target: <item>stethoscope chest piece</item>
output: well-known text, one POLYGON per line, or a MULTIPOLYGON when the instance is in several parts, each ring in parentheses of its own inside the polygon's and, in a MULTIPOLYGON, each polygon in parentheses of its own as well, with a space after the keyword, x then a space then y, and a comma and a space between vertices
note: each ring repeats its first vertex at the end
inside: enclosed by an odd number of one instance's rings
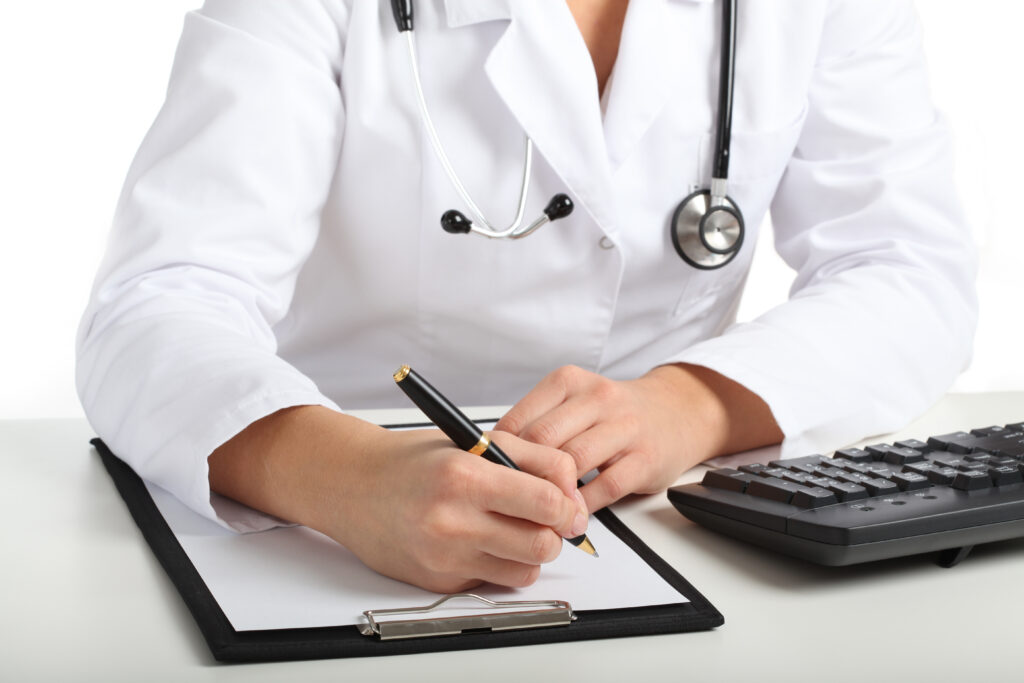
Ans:
POLYGON ((707 190, 698 190, 685 197, 675 211, 670 224, 670 240, 676 251, 685 262, 699 269, 711 270, 724 266, 734 258, 742 246, 744 235, 744 225, 742 215, 734 202, 726 195, 717 206, 711 206, 711 193, 707 190))

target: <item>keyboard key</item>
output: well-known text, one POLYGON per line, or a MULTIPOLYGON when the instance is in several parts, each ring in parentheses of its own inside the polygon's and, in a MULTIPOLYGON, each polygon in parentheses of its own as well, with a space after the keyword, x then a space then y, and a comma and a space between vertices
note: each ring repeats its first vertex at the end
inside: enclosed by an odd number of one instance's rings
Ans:
POLYGON ((1024 454, 1024 433, 1007 431, 1006 433, 981 438, 973 444, 972 453, 982 452, 1012 454, 1024 454))
POLYGON ((901 472, 900 468, 888 468, 881 470, 876 470, 869 472, 865 475, 869 478, 877 478, 891 480, 897 474, 901 472))
POLYGON ((848 460, 854 462, 867 462, 873 460, 872 455, 863 449, 855 448, 849 448, 836 451, 835 454, 835 459, 848 460))
POLYGON ((992 481, 987 472, 977 470, 959 471, 952 481, 952 487, 959 490, 978 490, 992 487, 992 481))
POLYGON ((843 471, 855 473, 865 474, 869 471, 866 465, 851 461, 840 461, 838 464, 843 471))
POLYGON ((861 483, 867 489, 868 493, 872 496, 888 495, 899 491, 897 484, 885 479, 871 479, 861 483))
POLYGON ((930 461, 935 465, 941 468, 956 468, 965 463, 965 461, 961 458, 950 455, 944 455, 942 456, 936 456, 931 458, 930 461))
POLYGON ((970 431, 971 434, 977 436, 989 436, 1007 433, 1009 431, 1013 431, 1004 426, 993 425, 985 428, 975 428, 970 431))
POLYGON ((836 481, 829 478, 817 476, 810 476, 805 483, 806 486, 827 488, 836 481))
POLYGON ((916 462, 904 466, 902 471, 907 472, 913 472, 924 475, 928 472, 936 469, 936 465, 930 462, 916 462))
POLYGON ((901 491, 911 491, 930 487, 931 485, 926 476, 918 473, 910 472, 901 472, 893 475, 890 480, 898 486, 901 491))
POLYGON ((834 492, 840 502, 845 502, 868 498, 869 496, 867 489, 863 486, 846 482, 837 482, 831 484, 827 487, 830 491, 834 492))
POLYGON ((846 471, 837 467, 820 467, 816 469, 816 473, 820 476, 831 478, 836 478, 836 476, 846 473, 844 472, 846 471))
POLYGON ((814 455, 786 459, 774 460, 769 462, 769 466, 774 467, 778 467, 786 469, 796 469, 802 466, 808 466, 812 467, 824 464, 828 460, 821 455, 816 454, 814 455))
POLYGON ((1024 456, 1024 437, 1008 439, 1001 443, 992 446, 988 449, 994 454, 1016 457, 1024 456))
POLYGON ((761 471, 767 469, 767 466, 761 463, 754 463, 752 464, 744 465, 738 468, 742 472, 757 475, 759 475, 761 471))
POLYGON ((945 467, 943 468, 937 468, 926 473, 925 475, 932 484, 947 486, 951 484, 959 471, 954 468, 945 467))
POLYGON ((906 439, 908 440, 896 441, 894 445, 901 448, 908 448, 919 451, 923 453, 927 453, 933 450, 926 442, 916 439, 906 439))
POLYGON ((936 436, 929 437, 927 443, 937 449, 949 451, 953 453, 966 454, 971 452, 974 444, 981 440, 981 438, 962 431, 936 436))
POLYGON ((866 480, 872 480, 874 477, 863 474, 846 472, 844 471, 833 478, 837 480, 849 483, 859 484, 866 480))
POLYGON ((793 495, 791 502, 794 505, 803 508, 811 509, 834 504, 838 502, 837 496, 831 491, 824 488, 816 487, 803 487, 793 495))
POLYGON ((748 484, 755 476, 751 474, 743 472, 739 472, 730 468, 722 468, 708 471, 704 476, 702 483, 706 487, 736 491, 741 493, 744 492, 748 484))
POLYGON ((915 449, 900 447, 894 447, 884 454, 883 459, 886 463, 901 465, 913 462, 919 462, 924 460, 924 454, 920 451, 915 449))
POLYGON ((795 471, 786 471, 778 478, 798 484, 804 484, 809 477, 807 474, 795 471))
POLYGON ((768 467, 758 472, 758 477, 769 478, 777 478, 786 473, 786 470, 780 468, 772 467, 768 467))
POLYGON ((751 481, 747 486, 746 493, 749 495, 785 503, 789 503, 793 496, 801 487, 794 483, 784 481, 780 479, 768 477, 758 477, 751 481))
POLYGON ((989 464, 993 458, 992 454, 981 452, 976 454, 967 455, 964 459, 970 462, 980 462, 984 463, 989 464))
POLYGON ((1012 466, 1002 465, 989 468, 989 474, 994 485, 1000 486, 1017 483, 1024 481, 1024 474, 1018 467, 1012 466))
POLYGON ((782 469, 792 472, 798 472, 807 475, 812 475, 816 473, 816 469, 820 466, 820 463, 810 463, 812 462, 789 464, 786 460, 780 461, 772 461, 769 465, 774 468, 776 467, 782 469))
POLYGON ((893 448, 893 446, 886 444, 876 444, 865 446, 864 450, 871 454, 872 460, 882 460, 886 452, 887 452, 893 448))

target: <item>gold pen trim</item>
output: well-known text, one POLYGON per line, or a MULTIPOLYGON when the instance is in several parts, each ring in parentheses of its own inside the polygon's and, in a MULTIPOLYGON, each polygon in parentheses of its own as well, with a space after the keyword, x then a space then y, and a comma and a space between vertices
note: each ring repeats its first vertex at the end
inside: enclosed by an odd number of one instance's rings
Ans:
POLYGON ((398 370, 393 373, 393 378, 396 382, 400 382, 407 377, 411 370, 409 365, 406 364, 401 366, 398 370))
POLYGON ((482 455, 486 451, 490 444, 489 438, 486 434, 482 434, 479 440, 472 448, 468 449, 468 452, 474 455, 482 455))

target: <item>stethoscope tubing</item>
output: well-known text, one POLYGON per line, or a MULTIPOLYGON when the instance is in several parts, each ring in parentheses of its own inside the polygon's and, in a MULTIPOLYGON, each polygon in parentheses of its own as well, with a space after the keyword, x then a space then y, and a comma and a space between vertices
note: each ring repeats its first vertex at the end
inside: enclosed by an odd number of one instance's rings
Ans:
POLYGON ((712 178, 727 179, 730 159, 732 114, 734 94, 735 60, 736 48, 736 0, 723 0, 722 29, 722 47, 720 53, 720 77, 718 99, 716 146, 712 171, 712 178))
POLYGON ((524 215, 532 166, 532 139, 526 137, 523 169, 519 199, 516 215, 511 225, 502 230, 496 229, 485 217, 482 211, 473 199, 455 171, 443 147, 429 112, 422 86, 419 69, 414 30, 403 31, 406 38, 419 110, 432 147, 438 159, 458 194, 474 216, 490 234, 482 232, 485 236, 496 238, 511 236, 521 226, 524 215))
MULTIPOLYGON (((737 0, 722 0, 720 68, 715 148, 709 189, 696 191, 684 198, 675 211, 670 224, 670 241, 683 260, 700 269, 712 269, 724 266, 732 260, 743 243, 744 221, 738 205, 726 194, 731 145, 731 131, 734 94, 737 25, 736 18, 737 0)), ((526 134, 523 169, 519 199, 514 220, 507 228, 497 229, 489 222, 460 179, 444 149, 432 120, 423 90, 414 33, 412 0, 390 0, 398 31, 405 34, 417 101, 423 123, 435 154, 455 190, 476 220, 468 220, 460 211, 450 210, 442 216, 441 223, 446 231, 454 233, 473 232, 493 239, 502 238, 521 239, 549 222, 569 215, 574 207, 572 201, 564 194, 555 195, 539 218, 523 229, 522 225, 532 168, 533 141, 526 134)))

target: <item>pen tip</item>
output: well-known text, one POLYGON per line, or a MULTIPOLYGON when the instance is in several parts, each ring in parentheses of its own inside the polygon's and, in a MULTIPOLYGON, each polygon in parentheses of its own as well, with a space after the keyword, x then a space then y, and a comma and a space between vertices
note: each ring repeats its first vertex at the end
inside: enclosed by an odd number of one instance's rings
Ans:
POLYGON ((583 539, 577 547, 578 547, 589 554, 595 557, 598 557, 598 553, 589 539, 585 535, 583 539))

